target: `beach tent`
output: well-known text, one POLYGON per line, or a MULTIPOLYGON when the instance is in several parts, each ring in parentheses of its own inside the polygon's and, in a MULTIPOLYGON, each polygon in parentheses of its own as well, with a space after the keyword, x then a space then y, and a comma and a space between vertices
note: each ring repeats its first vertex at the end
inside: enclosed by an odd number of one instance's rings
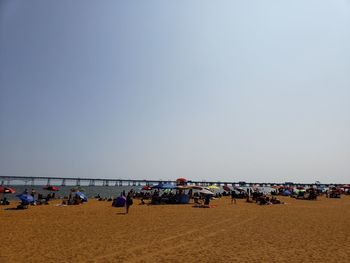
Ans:
POLYGON ((284 196, 290 196, 291 195, 291 191, 290 191, 287 189, 283 191, 282 194, 284 196))
POLYGON ((18 197, 24 204, 28 204, 32 202, 34 202, 34 198, 30 195, 26 194, 20 194, 15 196, 18 197))
POLYGON ((80 198, 83 202, 87 202, 88 200, 87 196, 83 193, 79 191, 74 193, 76 194, 75 195, 80 198))
POLYGON ((114 200, 112 204, 113 207, 124 207, 126 202, 126 197, 124 196, 120 196, 115 199, 114 200))

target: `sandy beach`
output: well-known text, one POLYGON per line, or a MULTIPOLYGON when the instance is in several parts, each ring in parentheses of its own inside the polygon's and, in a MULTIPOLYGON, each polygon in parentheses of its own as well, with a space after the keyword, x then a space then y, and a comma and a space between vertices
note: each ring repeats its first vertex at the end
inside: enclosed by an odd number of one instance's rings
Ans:
MULTIPOLYGON (((60 207, 54 201, 47 206, 30 207, 26 210, 4 210, 5 206, 0 208, 0 228, 2 240, 0 250, 0 262, 149 262, 214 262, 218 261, 233 262, 350 262, 350 197, 346 196, 339 199, 320 198, 316 201, 297 200, 290 198, 280 198, 288 204, 280 205, 261 206, 247 203, 243 200, 238 200, 237 205, 232 205, 228 196, 211 202, 212 208, 194 208, 190 205, 171 205, 151 206, 139 205, 136 199, 128 215, 123 215, 124 209, 111 207, 111 203, 92 200, 83 205, 60 207)), ((16 207, 14 201, 10 207, 16 207)))

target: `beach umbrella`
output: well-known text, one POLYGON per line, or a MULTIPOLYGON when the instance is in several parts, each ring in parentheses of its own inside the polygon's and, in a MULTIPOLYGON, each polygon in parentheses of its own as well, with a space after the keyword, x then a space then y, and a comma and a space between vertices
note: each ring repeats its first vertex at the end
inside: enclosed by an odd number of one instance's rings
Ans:
POLYGON ((54 186, 46 186, 42 189, 46 190, 51 191, 59 191, 59 188, 54 186))
POLYGON ((214 195, 214 193, 206 189, 203 189, 198 192, 205 195, 214 195))
POLYGON ((221 189, 217 186, 215 185, 211 185, 206 188, 210 189, 221 189))
POLYGON ((0 186, 0 193, 7 194, 7 193, 12 194, 16 192, 15 189, 8 187, 6 187, 0 186))
POLYGON ((148 190, 152 190, 152 187, 147 185, 143 186, 141 190, 148 191, 148 190))
POLYGON ((183 185, 187 183, 187 179, 183 178, 180 178, 176 179, 176 184, 181 185, 183 185))
POLYGON ((292 193, 288 190, 284 190, 282 193, 283 196, 290 196, 291 194, 292 193))
POLYGON ((223 188, 225 191, 231 191, 231 187, 230 189, 227 185, 224 185, 223 188))
POLYGON ((31 195, 25 194, 19 194, 21 195, 16 195, 16 197, 17 197, 24 203, 30 203, 34 201, 34 199, 31 195))
POLYGON ((89 201, 88 200, 85 194, 79 191, 74 193, 76 194, 75 195, 81 199, 85 202, 89 201))

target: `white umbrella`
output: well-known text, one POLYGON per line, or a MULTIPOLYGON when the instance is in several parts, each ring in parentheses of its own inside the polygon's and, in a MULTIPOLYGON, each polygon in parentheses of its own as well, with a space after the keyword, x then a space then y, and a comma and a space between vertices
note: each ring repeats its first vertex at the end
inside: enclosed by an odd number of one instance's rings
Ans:
POLYGON ((198 192, 205 195, 214 195, 214 193, 206 189, 203 189, 198 192))

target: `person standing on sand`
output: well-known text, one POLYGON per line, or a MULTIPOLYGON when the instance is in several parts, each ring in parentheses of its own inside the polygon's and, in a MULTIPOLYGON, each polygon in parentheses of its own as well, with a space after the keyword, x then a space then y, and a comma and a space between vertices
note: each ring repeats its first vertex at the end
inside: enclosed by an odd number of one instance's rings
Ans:
POLYGON ((126 206, 126 214, 128 214, 129 208, 133 203, 132 196, 133 192, 131 191, 129 191, 127 195, 125 204, 126 206))
POLYGON ((232 190, 231 193, 231 203, 237 204, 236 203, 236 196, 237 198, 235 190, 232 190))

